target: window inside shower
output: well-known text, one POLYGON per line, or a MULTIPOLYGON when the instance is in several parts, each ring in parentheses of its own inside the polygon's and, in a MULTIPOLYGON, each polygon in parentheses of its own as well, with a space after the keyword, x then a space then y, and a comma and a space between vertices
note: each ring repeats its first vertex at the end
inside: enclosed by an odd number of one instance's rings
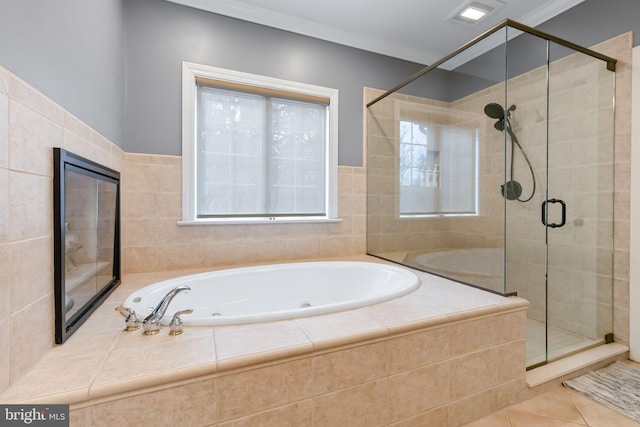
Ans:
POLYGON ((442 124, 432 121, 399 119, 399 215, 406 218, 451 215, 477 215, 477 146, 474 130, 458 126, 442 124))

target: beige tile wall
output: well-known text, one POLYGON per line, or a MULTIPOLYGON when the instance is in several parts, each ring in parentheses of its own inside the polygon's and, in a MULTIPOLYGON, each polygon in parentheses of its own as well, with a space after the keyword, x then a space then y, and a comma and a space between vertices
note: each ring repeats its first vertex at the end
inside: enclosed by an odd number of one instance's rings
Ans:
POLYGON ((61 147, 117 170, 121 170, 124 163, 124 152, 4 68, 0 67, 0 323, 6 326, 0 332, 0 392, 19 378, 54 345, 53 304, 53 199, 52 187, 53 159, 52 147, 61 147))
POLYGON ((365 174, 363 168, 339 166, 339 211, 340 223, 239 225, 226 225, 178 226, 177 222, 181 219, 181 158, 176 156, 147 155, 127 153, 123 183, 123 272, 145 272, 177 269, 273 262, 310 258, 337 257, 365 252, 366 227, 365 206, 365 174))
POLYGON ((53 320, 53 240, 52 147, 61 147, 122 173, 123 201, 122 260, 124 272, 153 271, 192 267, 216 266, 360 254, 365 252, 365 177, 363 168, 339 167, 339 214, 343 221, 335 224, 201 227, 179 227, 175 224, 181 216, 181 161, 179 157, 127 154, 56 104, 8 71, 0 67, 0 323, 10 326, 0 331, 0 392, 19 378, 54 345, 53 320))
POLYGON ((183 383, 111 397, 106 401, 87 402, 71 409, 72 422, 82 425, 107 425, 157 422, 162 416, 162 423, 175 425, 231 427, 264 425, 283 426, 341 426, 358 427, 431 425, 436 426, 454 426, 464 424, 516 401, 525 388, 525 309, 521 308, 437 326, 429 327, 301 356, 229 371, 183 383))
POLYGON ((627 33, 595 46, 594 49, 602 53, 613 57, 618 60, 616 72, 615 109, 614 185, 615 189, 614 204, 614 239, 613 270, 614 279, 613 300, 614 311, 613 315, 614 331, 616 341, 628 344, 629 338, 629 270, 630 256, 629 252, 630 242, 630 185, 631 119, 631 81, 633 34, 627 33))

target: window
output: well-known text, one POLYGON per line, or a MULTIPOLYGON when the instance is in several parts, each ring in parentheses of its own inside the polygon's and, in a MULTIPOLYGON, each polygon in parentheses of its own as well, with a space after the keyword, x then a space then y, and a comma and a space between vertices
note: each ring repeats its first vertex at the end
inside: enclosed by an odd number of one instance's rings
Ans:
POLYGON ((400 186, 405 187, 439 187, 439 151, 434 150, 434 137, 432 127, 418 123, 406 121, 400 121, 400 186))
POLYGON ((477 215, 477 140, 475 130, 453 125, 445 125, 434 122, 415 119, 404 119, 400 121, 399 135, 400 139, 399 150, 400 217, 415 217, 457 215, 477 215))
POLYGON ((183 63, 183 223, 244 223, 326 221, 337 220, 337 90, 194 64, 183 63))

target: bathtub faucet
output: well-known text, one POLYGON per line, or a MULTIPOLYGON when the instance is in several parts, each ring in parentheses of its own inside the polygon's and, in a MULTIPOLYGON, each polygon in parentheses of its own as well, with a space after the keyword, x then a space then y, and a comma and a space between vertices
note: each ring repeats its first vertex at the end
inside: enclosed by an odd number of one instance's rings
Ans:
POLYGON ((160 330, 159 322, 160 322, 173 298, 181 291, 188 291, 192 289, 189 286, 181 285, 174 288, 166 294, 153 310, 143 321, 144 335, 152 335, 157 334, 160 330))

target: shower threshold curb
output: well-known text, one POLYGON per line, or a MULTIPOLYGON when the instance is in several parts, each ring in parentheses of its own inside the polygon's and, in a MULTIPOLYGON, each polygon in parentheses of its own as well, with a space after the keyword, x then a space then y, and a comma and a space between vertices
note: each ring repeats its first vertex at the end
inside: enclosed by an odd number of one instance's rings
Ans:
POLYGON ((610 343, 601 345, 550 363, 527 372, 526 377, 527 386, 530 388, 535 387, 559 378, 589 366, 623 354, 629 351, 629 347, 618 343, 610 343))

